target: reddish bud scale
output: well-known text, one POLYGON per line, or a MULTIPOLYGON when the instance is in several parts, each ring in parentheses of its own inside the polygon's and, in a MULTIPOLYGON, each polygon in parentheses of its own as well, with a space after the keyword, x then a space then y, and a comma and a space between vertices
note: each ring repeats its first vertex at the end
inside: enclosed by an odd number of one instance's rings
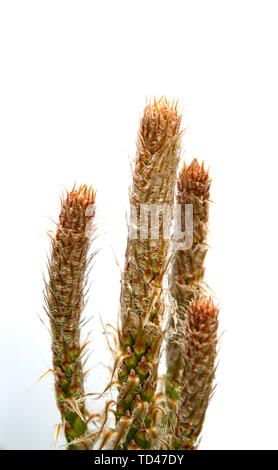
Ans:
MULTIPOLYGON (((133 182, 130 199, 131 206, 136 209, 137 219, 135 226, 137 238, 129 237, 127 243, 125 267, 122 278, 121 301, 121 325, 120 344, 123 354, 129 346, 137 363, 132 365, 140 383, 130 394, 131 399, 128 405, 131 412, 136 408, 136 396, 140 396, 143 401, 152 402, 157 384, 157 377, 156 370, 160 355, 161 342, 163 337, 162 328, 165 307, 162 291, 164 275, 168 261, 170 241, 164 239, 162 230, 163 224, 162 214, 158 217, 159 233, 158 239, 152 239, 149 226, 147 239, 140 238, 140 220, 142 205, 159 205, 166 204, 172 208, 174 201, 174 190, 176 182, 176 173, 180 151, 180 134, 179 130, 181 118, 174 104, 169 104, 164 98, 150 104, 145 108, 138 135, 137 150, 133 174, 133 182)), ((135 429, 133 424, 133 431, 126 440, 124 447, 131 449, 135 447, 149 448, 150 442, 149 432, 141 428, 135 429)), ((123 366, 121 364, 118 377, 124 390, 126 386, 123 366)), ((123 412, 120 389, 117 411, 118 417, 123 412)), ((129 367, 130 357, 122 361, 129 367)))
MULTIPOLYGON (((65 424, 65 435, 68 443, 85 435, 87 431, 87 425, 66 400, 73 398, 75 403, 84 419, 86 414, 84 402, 83 373, 81 358, 80 333, 80 319, 84 306, 84 287, 87 267, 89 262, 88 255, 92 227, 88 229, 88 225, 92 222, 94 215, 95 194, 90 187, 83 186, 78 189, 73 189, 62 202, 62 206, 56 233, 51 239, 51 256, 48 268, 49 280, 46 286, 46 303, 51 326, 52 340, 53 364, 57 404, 60 411, 62 420, 65 424)), ((88 445, 85 441, 75 445, 69 445, 70 449, 82 450, 88 449, 88 445)))

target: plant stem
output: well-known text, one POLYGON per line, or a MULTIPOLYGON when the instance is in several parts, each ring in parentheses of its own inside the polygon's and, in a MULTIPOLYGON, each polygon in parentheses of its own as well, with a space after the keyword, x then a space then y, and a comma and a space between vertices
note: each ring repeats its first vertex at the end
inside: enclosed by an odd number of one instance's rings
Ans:
POLYGON ((170 317, 170 332, 168 336, 166 360, 167 364, 166 385, 166 391, 168 407, 172 412, 168 424, 170 437, 177 423, 178 406, 180 397, 180 389, 184 363, 183 353, 185 337, 185 324, 188 310, 192 301, 199 298, 202 292, 202 283, 205 271, 204 262, 207 250, 206 240, 208 231, 207 227, 209 211, 209 194, 211 182, 208 173, 204 168, 204 164, 200 165, 195 158, 188 167, 185 162, 178 176, 176 201, 181 207, 181 230, 186 233, 185 228, 185 206, 191 203, 193 210, 193 242, 192 247, 186 250, 176 250, 173 260, 170 282, 171 294, 176 303, 176 317, 175 322, 173 316, 170 317))
POLYGON ((55 384, 56 400, 61 416, 67 441, 71 450, 86 450, 90 448, 90 442, 85 439, 87 433, 86 412, 84 400, 83 370, 82 361, 85 352, 80 343, 80 325, 81 315, 84 308, 84 291, 86 280, 86 272, 90 259, 88 255, 92 230, 91 224, 94 216, 95 193, 92 189, 82 185, 78 190, 74 189, 68 193, 62 203, 61 211, 55 236, 51 237, 51 256, 48 267, 49 281, 46 285, 46 304, 51 327, 52 339, 53 365, 55 384))
POLYGON ((218 308, 214 306, 212 300, 202 296, 198 301, 193 302, 188 312, 185 324, 185 339, 183 351, 183 358, 184 364, 183 373, 181 381, 181 389, 178 414, 178 421, 174 441, 174 449, 195 450, 198 446, 198 438, 200 435, 208 405, 213 391, 213 382, 215 374, 215 363, 217 351, 218 308))
POLYGON ((155 395, 157 384, 157 372, 161 351, 161 345, 164 335, 162 329, 165 307, 163 290, 163 282, 169 259, 170 240, 165 238, 162 233, 162 214, 157 218, 158 237, 153 239, 149 226, 146 239, 141 237, 140 227, 146 206, 149 208, 159 206, 170 208, 172 214, 177 167, 180 155, 180 134, 179 130, 181 118, 175 104, 170 104, 163 98, 147 105, 140 123, 130 202, 131 206, 139 218, 130 222, 130 227, 133 231, 133 237, 129 233, 125 259, 125 266, 122 277, 120 349, 123 357, 119 367, 118 376, 120 383, 117 405, 117 420, 130 419, 130 425, 123 438, 117 444, 118 448, 139 449, 137 448, 150 449, 157 436, 155 426, 158 409, 155 405, 155 395))

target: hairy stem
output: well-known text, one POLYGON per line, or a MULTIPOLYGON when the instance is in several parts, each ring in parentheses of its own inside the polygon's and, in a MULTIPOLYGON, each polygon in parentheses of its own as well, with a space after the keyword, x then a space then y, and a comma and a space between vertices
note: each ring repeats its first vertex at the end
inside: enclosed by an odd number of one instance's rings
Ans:
POLYGON ((198 300, 193 302, 187 314, 185 325, 185 336, 184 346, 182 352, 184 364, 183 372, 181 380, 181 390, 178 411, 178 418, 173 445, 175 449, 195 450, 198 446, 198 438, 201 432, 207 409, 213 390, 213 382, 215 374, 215 365, 217 350, 218 308, 214 306, 212 299, 202 297, 198 300))
POLYGON ((52 339, 53 365, 55 380, 55 388, 57 405, 59 409, 64 426, 65 436, 71 450, 86 450, 90 448, 90 442, 85 439, 87 434, 86 413, 84 398, 83 374, 82 359, 84 351, 80 343, 80 325, 81 315, 84 308, 84 291, 86 280, 86 271, 89 262, 88 253, 90 245, 90 237, 93 230, 92 225, 94 214, 95 193, 89 188, 82 186, 78 190, 74 189, 68 193, 63 201, 56 233, 51 239, 51 255, 48 267, 49 280, 46 286, 46 304, 51 327, 52 339))
POLYGON ((155 426, 159 409, 155 405, 155 393, 157 385, 157 372, 163 337, 162 325, 165 308, 163 288, 163 282, 169 259, 170 240, 165 238, 162 233, 163 215, 159 210, 170 210, 169 218, 171 222, 176 180, 176 172, 180 154, 180 125, 181 117, 178 113, 175 104, 170 104, 164 99, 151 103, 146 107, 140 124, 130 200, 131 208, 134 216, 130 222, 125 261, 125 266, 122 277, 120 349, 123 357, 118 372, 118 376, 120 384, 117 405, 118 428, 124 420, 129 420, 128 429, 117 444, 118 448, 150 448, 157 436, 155 426), (156 212, 155 228, 157 233, 154 238, 149 226, 142 237, 142 222, 148 210, 156 212))
POLYGON ((193 242, 191 248, 184 250, 180 250, 176 251, 173 260, 170 282, 171 294, 176 303, 176 316, 175 321, 172 315, 170 319, 170 331, 168 335, 167 350, 167 359, 166 391, 168 407, 172 412, 168 423, 169 429, 170 436, 177 422, 178 405, 180 397, 180 392, 181 380, 184 364, 183 352, 185 337, 184 327, 188 310, 192 301, 198 299, 202 292, 202 283, 205 269, 204 262, 207 250, 206 240, 208 231, 207 226, 208 221, 210 181, 208 173, 204 168, 204 164, 200 165, 195 158, 189 166, 184 164, 179 174, 177 185, 177 190, 176 201, 181 207, 181 230, 185 232, 185 206, 191 203, 193 211, 193 242))

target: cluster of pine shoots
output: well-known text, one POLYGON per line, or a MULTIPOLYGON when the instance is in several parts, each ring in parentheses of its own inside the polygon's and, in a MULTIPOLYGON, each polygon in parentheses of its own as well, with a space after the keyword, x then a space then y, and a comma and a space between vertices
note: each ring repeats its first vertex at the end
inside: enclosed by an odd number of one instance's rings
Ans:
POLYGON ((205 415, 213 391, 217 349, 218 309, 207 295, 204 285, 204 262, 207 250, 209 198, 211 180, 207 170, 195 158, 188 166, 185 162, 177 173, 181 157, 181 116, 175 103, 162 98, 148 103, 140 121, 130 194, 130 205, 140 215, 141 208, 147 205, 166 206, 171 208, 171 218, 177 204, 181 209, 181 229, 185 228, 185 207, 190 204, 193 210, 192 223, 192 242, 189 248, 174 250, 173 235, 165 239, 162 229, 163 219, 159 217, 158 237, 140 237, 140 222, 136 219, 132 221, 132 236, 128 235, 124 266, 121 282, 119 327, 114 329, 118 347, 111 367, 111 381, 103 393, 116 386, 117 399, 107 399, 102 413, 90 414, 86 407, 86 397, 95 393, 85 393, 83 362, 88 343, 81 344, 80 333, 84 320, 82 314, 85 306, 86 288, 95 230, 95 191, 88 186, 75 187, 63 197, 56 232, 51 237, 51 252, 48 264, 48 278, 45 291, 46 309, 50 321, 56 398, 62 422, 56 427, 56 439, 60 432, 64 432, 69 450, 137 450, 141 449, 194 450, 198 448, 205 415), (159 377, 158 370, 162 357, 166 357, 166 373, 159 377), (112 414, 113 426, 107 424, 112 414))

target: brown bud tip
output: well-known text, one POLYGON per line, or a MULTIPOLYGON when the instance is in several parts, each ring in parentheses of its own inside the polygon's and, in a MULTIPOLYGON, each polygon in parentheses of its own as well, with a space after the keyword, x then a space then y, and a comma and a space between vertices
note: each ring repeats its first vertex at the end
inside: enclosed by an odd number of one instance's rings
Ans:
POLYGON ((174 101, 171 104, 164 96, 159 99, 155 99, 146 106, 141 122, 140 129, 140 133, 148 148, 151 154, 155 153, 160 150, 161 146, 164 144, 166 139, 178 134, 181 120, 181 116, 178 114, 177 105, 174 101))
POLYGON ((192 303, 191 308, 190 316, 195 325, 200 325, 204 323, 208 324, 209 323, 214 323, 218 321, 219 308, 214 305, 212 298, 206 298, 204 295, 200 300, 192 303))
POLYGON ((71 191, 66 193, 66 198, 62 202, 62 207, 59 219, 61 227, 67 229, 80 231, 81 230, 85 230, 85 227, 88 222, 95 214, 95 194, 94 190, 90 187, 88 188, 85 184, 77 189, 73 188, 71 191))
POLYGON ((194 159, 188 167, 185 162, 179 174, 178 183, 178 192, 182 193, 186 191, 188 194, 192 193, 197 196, 203 196, 207 199, 211 181, 209 177, 209 172, 204 167, 204 162, 200 165, 197 160, 198 159, 194 159))
POLYGON ((217 333, 218 325, 218 318, 219 308, 215 306, 211 298, 207 298, 204 296, 198 301, 193 302, 190 309, 188 313, 188 323, 189 335, 198 335, 198 344, 205 343, 208 341, 216 342, 217 333))
POLYGON ((130 377, 135 377, 136 375, 136 373, 134 369, 131 369, 130 371, 130 375, 129 373, 130 377))

